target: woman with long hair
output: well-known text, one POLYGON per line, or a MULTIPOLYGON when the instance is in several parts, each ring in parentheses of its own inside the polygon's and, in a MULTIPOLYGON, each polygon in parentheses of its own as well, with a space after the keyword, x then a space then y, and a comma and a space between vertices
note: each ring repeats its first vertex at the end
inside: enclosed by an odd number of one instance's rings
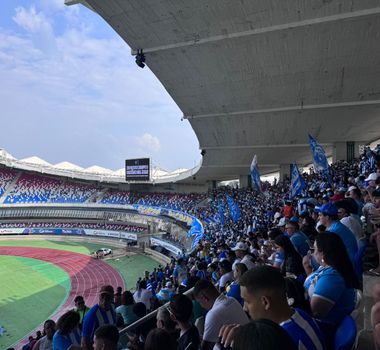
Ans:
POLYGON ((275 237, 274 241, 276 248, 280 250, 284 258, 283 264, 280 268, 282 273, 286 276, 291 277, 295 277, 301 280, 304 275, 304 270, 302 262, 302 259, 300 255, 296 250, 292 243, 288 237, 284 235, 280 235, 275 237))
POLYGON ((81 337, 79 327, 80 315, 76 311, 72 310, 62 315, 58 320, 56 326, 56 331, 53 337, 53 349, 58 350, 68 350, 66 349, 75 350, 81 350, 81 337))
POLYGON ((348 255, 347 250, 342 240, 337 234, 329 232, 325 232, 318 235, 314 243, 314 256, 316 260, 320 265, 317 271, 310 274, 307 278, 304 284, 309 297, 312 314, 315 318, 321 321, 322 328, 328 336, 333 334, 346 315, 349 315, 354 309, 356 301, 356 291, 359 287, 359 283, 357 278, 351 261, 348 255))

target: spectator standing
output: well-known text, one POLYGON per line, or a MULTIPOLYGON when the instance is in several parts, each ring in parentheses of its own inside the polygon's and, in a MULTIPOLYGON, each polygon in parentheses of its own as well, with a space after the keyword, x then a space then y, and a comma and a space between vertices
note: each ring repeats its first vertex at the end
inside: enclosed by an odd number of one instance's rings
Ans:
POLYGON ((86 306, 83 296, 79 295, 80 296, 76 296, 74 300, 75 306, 74 311, 76 311, 79 315, 80 316, 79 325, 80 329, 82 329, 84 316, 86 315, 86 314, 90 309, 90 308, 86 306))
POLYGON ((123 319, 124 326, 127 326, 131 324, 137 320, 139 318, 133 313, 134 299, 132 293, 129 291, 124 291, 121 296, 121 305, 116 308, 116 313, 121 315, 123 319))
POLYGON ((172 318, 177 324, 180 329, 180 336, 178 342, 177 350, 198 350, 200 343, 199 333, 197 328, 193 325, 191 323, 193 307, 192 301, 186 296, 182 294, 183 295, 176 295, 170 303, 168 310, 172 318))
POLYGON ((357 242, 355 237, 351 230, 341 223, 338 218, 338 209, 333 203, 329 202, 318 208, 320 223, 325 226, 327 231, 338 235, 342 240, 347 250, 349 257, 353 263, 358 247, 357 242))
POLYGON ((220 294, 211 282, 205 280, 201 280, 196 283, 193 293, 195 298, 204 309, 208 310, 205 319, 204 331, 201 346, 201 350, 208 350, 212 349, 219 339, 219 332, 224 323, 242 324, 241 325, 248 323, 248 318, 240 304, 233 298, 230 298, 220 294))
POLYGON ((151 307, 151 301, 153 297, 153 296, 152 292, 147 289, 147 284, 145 280, 141 280, 138 284, 138 287, 133 296, 135 303, 137 303, 141 302, 145 304, 147 311, 150 311, 151 307))
POLYGON ((84 350, 88 350, 92 348, 94 338, 95 330, 99 327, 105 325, 116 325, 116 315, 113 304, 114 298, 114 291, 113 287, 109 285, 104 285, 106 286, 101 287, 99 294, 99 302, 92 307, 84 317, 82 335, 81 345, 84 350))
POLYGON ((56 327, 57 329, 53 337, 53 350, 81 350, 80 343, 81 345, 81 338, 79 326, 80 316, 76 311, 72 310, 62 315, 58 320, 56 327))
POLYGON ((243 242, 238 242, 235 247, 232 248, 232 251, 234 251, 236 255, 237 259, 235 260, 234 264, 239 262, 245 264, 248 270, 254 267, 254 264, 252 260, 252 256, 248 253, 249 248, 247 244, 243 242))
POLYGON ((53 348, 53 337, 55 332, 56 326, 55 322, 54 321, 49 319, 45 321, 44 326, 44 333, 45 335, 36 342, 32 350, 52 350, 53 348))

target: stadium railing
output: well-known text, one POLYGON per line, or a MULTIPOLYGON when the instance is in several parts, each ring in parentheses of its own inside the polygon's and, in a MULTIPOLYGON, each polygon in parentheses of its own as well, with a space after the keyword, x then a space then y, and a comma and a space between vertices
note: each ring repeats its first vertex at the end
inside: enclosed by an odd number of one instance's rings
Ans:
MULTIPOLYGON (((158 308, 145 316, 136 321, 130 325, 120 330, 120 338, 119 342, 120 342, 123 348, 123 349, 128 347, 127 346, 129 340, 128 336, 128 332, 134 333, 132 331, 137 327, 145 323, 153 318, 157 316, 158 310, 161 308, 158 308)), ((183 294, 187 296, 191 296, 194 288, 192 288, 187 291, 183 293, 183 294)), ((169 306, 169 301, 162 306, 160 307, 164 307, 164 308, 169 306)))

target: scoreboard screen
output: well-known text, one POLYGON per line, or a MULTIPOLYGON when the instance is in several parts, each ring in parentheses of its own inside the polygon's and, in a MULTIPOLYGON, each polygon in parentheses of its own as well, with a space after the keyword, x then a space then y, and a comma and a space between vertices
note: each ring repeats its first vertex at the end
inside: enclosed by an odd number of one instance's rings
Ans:
POLYGON ((148 158, 143 158, 139 159, 127 159, 125 162, 125 167, 126 181, 150 181, 150 159, 148 158))

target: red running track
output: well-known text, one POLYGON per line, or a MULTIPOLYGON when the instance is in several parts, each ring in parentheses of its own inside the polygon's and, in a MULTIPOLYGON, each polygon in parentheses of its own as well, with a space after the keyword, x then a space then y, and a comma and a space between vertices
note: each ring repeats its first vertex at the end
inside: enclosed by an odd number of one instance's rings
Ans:
MULTIPOLYGON (((101 260, 95 259, 89 256, 73 252, 46 248, 16 247, 0 247, 0 255, 18 256, 37 259, 54 264, 65 271, 70 276, 71 282, 71 289, 67 298, 63 306, 49 317, 56 321, 62 314, 74 307, 74 298, 78 295, 84 296, 86 303, 90 307, 98 302, 98 293, 102 285, 109 284, 115 288, 120 285, 124 289, 124 282, 118 271, 113 268, 101 260)), ((30 335, 35 335, 35 331, 33 331, 25 337, 27 338, 30 335)), ((36 328, 42 330, 42 325, 36 328)), ((26 340, 20 343, 24 344, 26 340)))

